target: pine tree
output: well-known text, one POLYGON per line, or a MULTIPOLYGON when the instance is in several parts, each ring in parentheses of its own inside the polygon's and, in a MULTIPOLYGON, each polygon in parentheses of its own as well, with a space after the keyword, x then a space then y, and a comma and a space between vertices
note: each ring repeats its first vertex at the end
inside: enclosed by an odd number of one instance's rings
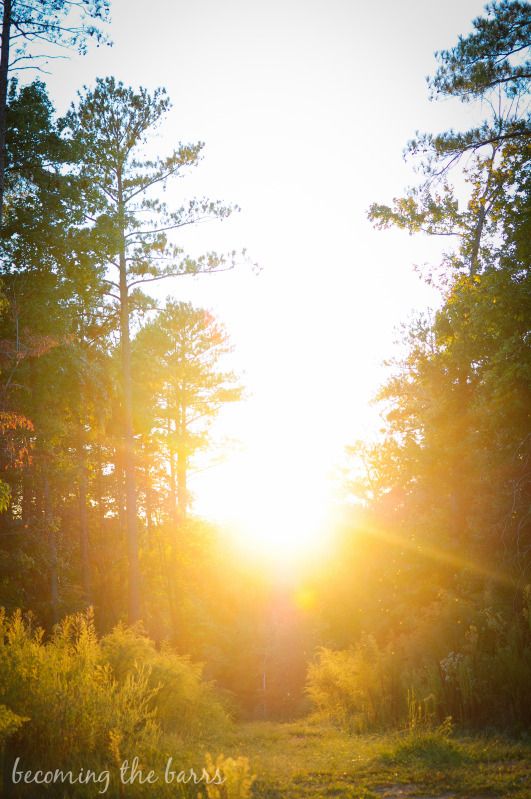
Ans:
POLYGON ((131 354, 131 319, 134 309, 149 302, 140 292, 139 286, 168 277, 226 270, 233 267, 235 254, 224 257, 211 252, 197 258, 188 257, 172 240, 172 234, 179 229, 206 219, 224 219, 233 211, 232 207, 206 199, 194 200, 172 212, 157 196, 170 180, 197 164, 203 144, 181 145, 166 157, 148 158, 143 151, 149 135, 169 110, 169 101, 163 88, 150 95, 143 87, 137 93, 111 77, 97 80, 94 91, 86 90, 68 116, 69 131, 84 153, 80 174, 84 188, 83 193, 93 224, 91 233, 101 264, 108 269, 106 282, 119 314, 122 368, 121 372, 124 427, 124 460, 129 571, 129 613, 131 622, 141 617, 135 475, 131 354))

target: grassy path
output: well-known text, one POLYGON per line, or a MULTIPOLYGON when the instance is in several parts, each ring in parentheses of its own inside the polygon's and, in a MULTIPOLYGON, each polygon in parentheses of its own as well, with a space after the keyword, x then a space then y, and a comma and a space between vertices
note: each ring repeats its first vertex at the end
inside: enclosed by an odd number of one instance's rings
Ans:
POLYGON ((225 747, 225 755, 245 755, 250 759, 252 771, 258 776, 252 794, 258 799, 325 799, 331 797, 342 799, 446 799, 490 799, 506 797, 513 799, 531 799, 531 742, 515 743, 502 738, 482 737, 468 738, 458 737, 446 738, 441 735, 429 733, 405 736, 350 736, 333 729, 304 722, 290 724, 256 723, 239 726, 233 738, 225 747))

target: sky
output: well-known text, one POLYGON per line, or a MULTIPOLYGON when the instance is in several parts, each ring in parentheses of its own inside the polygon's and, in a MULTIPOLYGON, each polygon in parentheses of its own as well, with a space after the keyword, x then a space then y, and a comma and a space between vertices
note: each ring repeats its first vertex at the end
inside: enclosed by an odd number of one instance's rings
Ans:
POLYGON ((451 47, 484 7, 475 0, 379 0, 187 0, 112 0, 111 47, 92 48, 87 56, 52 62, 46 81, 59 110, 65 110, 82 84, 92 85, 96 76, 113 75, 132 86, 166 86, 173 105, 153 144, 163 154, 182 141, 205 141, 204 157, 199 167, 178 185, 184 196, 206 195, 239 204, 242 211, 224 223, 199 227, 180 242, 194 250, 247 248, 250 258, 261 266, 257 275, 245 265, 229 274, 167 280, 154 291, 160 299, 168 295, 211 309, 229 332, 234 348, 231 364, 241 375, 248 399, 223 413, 214 431, 222 463, 217 457, 192 480, 197 512, 223 523, 236 525, 254 546, 262 539, 296 543, 316 535, 332 494, 346 444, 378 435, 379 415, 371 400, 387 374, 383 362, 396 352, 397 326, 415 313, 437 305, 441 298, 420 277, 413 265, 439 262, 441 243, 397 231, 376 232, 366 218, 371 202, 389 202, 417 180, 411 164, 403 162, 402 150, 416 130, 435 131, 466 126, 474 110, 453 101, 429 102, 425 77, 435 70, 434 50, 451 47))

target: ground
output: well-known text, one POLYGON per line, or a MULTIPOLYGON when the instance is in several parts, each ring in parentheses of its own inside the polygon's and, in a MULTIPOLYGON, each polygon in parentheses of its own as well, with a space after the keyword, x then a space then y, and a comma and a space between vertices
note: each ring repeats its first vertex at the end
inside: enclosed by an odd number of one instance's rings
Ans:
POLYGON ((351 735, 314 723, 277 724, 264 722, 240 725, 225 750, 225 756, 247 755, 256 778, 252 795, 258 799, 324 799, 330 797, 341 799, 488 799, 507 797, 513 799, 531 799, 531 743, 529 739, 518 741, 495 735, 469 736, 428 732, 365 736, 351 735))

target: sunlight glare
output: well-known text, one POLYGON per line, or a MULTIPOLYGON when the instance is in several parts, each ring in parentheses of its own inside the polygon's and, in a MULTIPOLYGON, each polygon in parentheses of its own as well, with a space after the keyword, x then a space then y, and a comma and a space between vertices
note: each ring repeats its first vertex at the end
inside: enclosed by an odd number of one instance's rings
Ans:
POLYGON ((282 451, 271 442, 262 441, 261 445, 249 449, 217 469, 217 478, 203 483, 201 511, 204 515, 221 524, 244 554, 261 558, 277 569, 283 564, 290 568, 317 555, 326 545, 328 527, 331 521, 332 495, 332 482, 327 473, 327 458, 315 456, 305 460, 303 451, 293 440, 288 453, 285 444, 282 451))

